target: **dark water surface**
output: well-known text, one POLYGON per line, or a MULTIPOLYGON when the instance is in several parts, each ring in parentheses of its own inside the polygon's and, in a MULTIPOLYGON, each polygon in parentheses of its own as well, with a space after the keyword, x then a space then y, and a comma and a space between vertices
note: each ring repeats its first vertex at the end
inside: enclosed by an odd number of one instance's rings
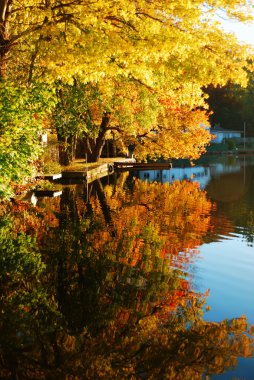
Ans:
POLYGON ((253 342, 254 320, 254 161, 252 157, 218 157, 201 161, 193 167, 180 167, 169 170, 158 170, 115 174, 91 184, 71 184, 62 186, 62 196, 38 198, 34 205, 26 200, 16 200, 8 204, 0 204, 0 284, 1 288, 0 309, 0 379, 170 379, 174 380, 203 379, 254 379, 253 342))

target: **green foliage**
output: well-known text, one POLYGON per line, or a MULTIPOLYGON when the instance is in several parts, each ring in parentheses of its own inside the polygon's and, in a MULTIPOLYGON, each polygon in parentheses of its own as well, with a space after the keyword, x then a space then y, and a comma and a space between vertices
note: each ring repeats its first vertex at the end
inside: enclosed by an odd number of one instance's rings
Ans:
POLYGON ((207 151, 210 152, 224 152, 228 150, 228 148, 227 144, 223 143, 215 143, 217 144, 212 144, 208 147, 207 151))
POLYGON ((62 169, 61 165, 57 162, 51 161, 53 162, 48 162, 43 165, 43 172, 47 174, 54 174, 61 173, 62 169))
POLYGON ((236 148, 236 144, 235 140, 231 139, 226 139, 226 141, 225 141, 227 145, 229 150, 234 150, 236 148))
POLYGON ((63 138, 65 138, 76 135, 80 135, 84 132, 88 133, 91 137, 96 136, 97 130, 93 118, 93 107, 97 117, 102 115, 104 109, 98 88, 96 85, 88 84, 84 84, 80 81, 74 80, 73 84, 65 84, 61 82, 56 82, 57 102, 52 115, 53 125, 59 135, 63 138))
MULTIPOLYGON (((0 240, 0 280, 1 284, 0 307, 0 332, 1 338, 0 353, 5 363, 6 369, 5 374, 11 372, 10 379, 16 371, 16 364, 9 362, 10 355, 15 352, 22 356, 23 353, 29 351, 32 344, 35 351, 41 350, 46 353, 49 349, 49 342, 52 341, 55 331, 61 324, 61 316, 51 298, 49 289, 42 284, 46 274, 46 267, 42 260, 38 246, 37 233, 33 232, 32 225, 38 223, 37 213, 22 204, 15 204, 15 216, 21 220, 24 224, 18 223, 12 214, 13 210, 3 204, 1 205, 0 240)), ((44 355, 45 362, 50 360, 50 354, 44 355)), ((0 367, 0 378, 3 376, 1 362, 0 367)), ((23 378, 29 378, 27 373, 23 378)))
POLYGON ((1 172, 0 185, 0 198, 11 194, 11 184, 14 182, 21 182, 26 178, 32 175, 36 170, 34 163, 38 157, 42 150, 38 136, 43 127, 44 119, 46 114, 53 103, 53 98, 51 92, 41 85, 39 86, 26 87, 18 86, 13 83, 1 80, 0 85, 0 97, 1 101, 0 106, 0 168, 1 172))

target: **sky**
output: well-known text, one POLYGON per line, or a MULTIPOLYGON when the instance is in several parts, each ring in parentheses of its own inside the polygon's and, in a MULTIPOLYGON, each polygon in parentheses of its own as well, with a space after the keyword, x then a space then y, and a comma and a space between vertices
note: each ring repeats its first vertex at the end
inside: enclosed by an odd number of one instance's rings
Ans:
POLYGON ((238 39, 242 42, 244 42, 250 44, 254 46, 254 22, 246 24, 247 23, 241 23, 234 21, 223 21, 223 27, 227 32, 231 32, 235 33, 238 39))

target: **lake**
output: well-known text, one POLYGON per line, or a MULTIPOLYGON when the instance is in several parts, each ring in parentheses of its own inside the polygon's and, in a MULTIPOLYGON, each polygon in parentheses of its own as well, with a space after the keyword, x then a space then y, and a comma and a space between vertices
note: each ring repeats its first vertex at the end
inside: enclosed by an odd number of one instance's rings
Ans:
POLYGON ((249 380, 254 378, 253 340, 254 326, 254 158, 242 156, 211 156, 202 158, 195 166, 175 166, 169 170, 146 170, 114 173, 88 185, 82 182, 59 184, 62 194, 55 197, 33 197, 0 204, 0 273, 1 289, 0 346, 0 378, 7 379, 201 379, 212 380, 241 379, 249 380))

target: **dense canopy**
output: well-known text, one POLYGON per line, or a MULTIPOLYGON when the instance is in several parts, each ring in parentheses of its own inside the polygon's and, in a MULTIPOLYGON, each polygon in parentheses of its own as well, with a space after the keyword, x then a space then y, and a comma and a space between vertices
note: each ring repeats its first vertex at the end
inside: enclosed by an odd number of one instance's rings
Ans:
MULTIPOLYGON (((125 1, 55 0, 33 1, 0 0, 0 70, 2 91, 12 86, 15 93, 28 92, 30 97, 31 88, 45 87, 53 95, 45 97, 51 101, 45 108, 43 118, 34 112, 37 96, 30 100, 31 107, 25 107, 26 115, 19 115, 25 137, 30 130, 26 118, 37 116, 35 125, 38 131, 46 125, 56 132, 60 145, 62 163, 66 164, 75 157, 75 148, 78 140, 82 139, 84 152, 92 162, 98 159, 106 139, 113 139, 125 154, 128 146, 134 147, 137 159, 160 157, 169 158, 180 157, 195 158, 202 154, 210 140, 210 135, 204 125, 208 125, 206 113, 203 109, 204 103, 203 86, 231 83, 246 85, 246 73, 244 69, 251 54, 250 48, 239 44, 234 36, 224 32, 217 20, 219 15, 242 21, 249 19, 252 1, 207 1, 195 0, 171 1, 145 0, 125 1)), ((16 139, 13 122, 8 121, 10 108, 2 97, 1 146, 8 145, 8 152, 0 153, 19 157, 19 145, 8 141, 10 131, 14 130, 13 138, 16 139)), ((6 156, 0 156, 0 163, 5 179, 3 187, 17 178, 10 171, 6 172, 6 156)), ((19 179, 27 175, 27 166, 19 165, 19 179)), ((32 162, 38 150, 33 149, 33 155, 27 148, 27 160, 32 162)), ((35 133, 32 138, 35 149, 37 144, 35 133)))

